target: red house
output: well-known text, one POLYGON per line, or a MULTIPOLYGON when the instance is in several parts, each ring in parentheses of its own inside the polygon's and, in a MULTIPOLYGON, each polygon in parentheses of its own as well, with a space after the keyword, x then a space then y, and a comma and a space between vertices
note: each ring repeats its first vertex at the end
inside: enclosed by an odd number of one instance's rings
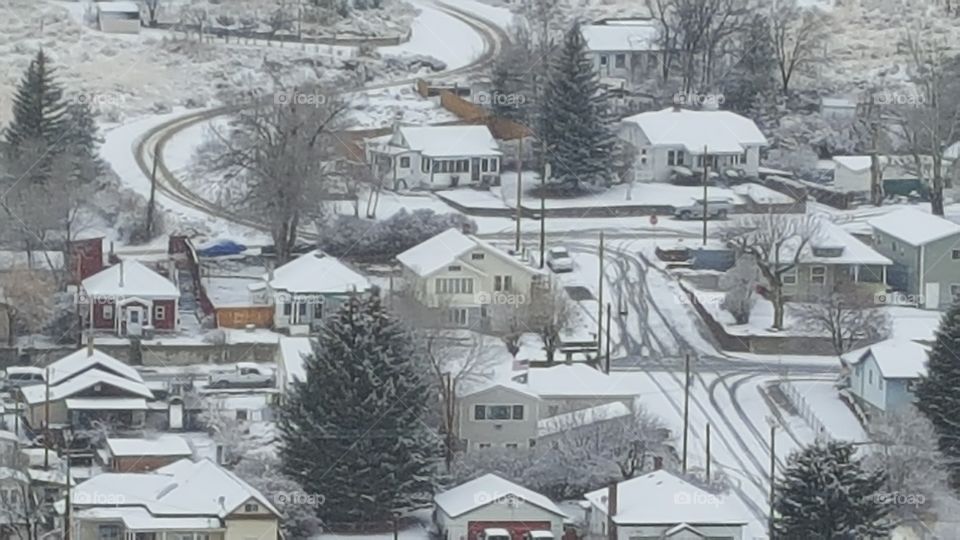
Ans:
POLYGON ((144 326, 151 326, 158 331, 174 332, 179 328, 178 307, 180 292, 178 286, 166 278, 137 261, 130 260, 121 262, 81 281, 80 301, 95 329, 110 330, 119 335, 141 336, 144 326))

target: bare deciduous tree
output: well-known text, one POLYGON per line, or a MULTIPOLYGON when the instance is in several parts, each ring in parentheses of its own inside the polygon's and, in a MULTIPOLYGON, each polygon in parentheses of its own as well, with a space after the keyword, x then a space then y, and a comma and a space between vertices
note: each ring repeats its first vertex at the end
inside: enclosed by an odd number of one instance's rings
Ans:
POLYGON ((57 289, 54 282, 47 271, 24 268, 18 268, 0 275, 0 303, 5 304, 9 330, 8 345, 14 346, 17 332, 39 333, 54 314, 54 295, 57 289))
POLYGON ((573 313, 573 306, 569 297, 563 289, 559 287, 534 289, 530 303, 525 304, 524 315, 525 326, 540 337, 546 354, 547 363, 553 363, 556 352, 561 344, 562 332, 570 323, 573 313))
POLYGON ((800 325, 814 332, 827 334, 835 352, 839 355, 850 350, 876 342, 889 336, 891 322, 887 313, 877 307, 870 293, 855 290, 850 284, 839 285, 832 293, 824 295, 812 303, 800 303, 795 306, 793 311, 800 325))
POLYGON ((828 36, 827 20, 821 12, 814 8, 806 8, 799 6, 796 0, 782 0, 773 3, 770 10, 770 24, 775 54, 780 76, 781 90, 784 95, 789 94, 789 86, 796 73, 813 65, 823 57, 823 48, 828 36))
POLYGON ((736 324, 746 324, 749 320, 752 309, 757 301, 754 295, 759 279, 757 267, 751 256, 745 255, 738 258, 734 267, 730 269, 720 278, 720 286, 725 289, 725 294, 720 308, 729 312, 734 317, 736 324))
POLYGON ((158 17, 161 11, 164 0, 141 0, 141 3, 147 14, 147 21, 149 26, 156 27, 158 22, 158 17))
POLYGON ((748 255, 752 257, 760 273, 769 289, 774 310, 773 328, 783 330, 784 321, 783 276, 794 270, 811 242, 819 235, 820 223, 817 217, 810 215, 797 216, 786 214, 772 214, 752 215, 739 218, 721 231, 721 237, 733 247, 738 256, 748 255))

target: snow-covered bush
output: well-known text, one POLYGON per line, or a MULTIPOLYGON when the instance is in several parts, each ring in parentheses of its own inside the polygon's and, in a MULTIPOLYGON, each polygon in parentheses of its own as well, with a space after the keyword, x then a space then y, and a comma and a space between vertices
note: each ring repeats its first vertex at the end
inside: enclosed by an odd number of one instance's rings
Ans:
POLYGON ((341 215, 321 227, 319 245, 322 250, 333 256, 364 260, 390 260, 396 255, 452 227, 472 235, 477 229, 475 222, 467 217, 456 213, 438 214, 428 208, 409 212, 402 210, 384 221, 372 221, 351 216, 341 215))
POLYGON ((755 262, 751 256, 741 256, 733 267, 726 272, 720 279, 720 284, 726 291, 720 307, 729 312, 734 317, 736 324, 748 324, 752 309, 756 302, 755 291, 759 278, 759 273, 755 262))

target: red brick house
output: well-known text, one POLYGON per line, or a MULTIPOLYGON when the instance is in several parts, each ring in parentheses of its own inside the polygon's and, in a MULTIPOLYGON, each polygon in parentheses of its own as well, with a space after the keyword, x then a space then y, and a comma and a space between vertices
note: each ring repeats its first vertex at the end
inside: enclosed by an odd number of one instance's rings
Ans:
POLYGON ((83 280, 79 299, 83 312, 87 313, 89 323, 94 329, 111 331, 119 335, 142 335, 144 326, 152 326, 157 332, 173 332, 179 328, 178 307, 180 292, 176 284, 137 261, 127 260, 105 269, 83 280))

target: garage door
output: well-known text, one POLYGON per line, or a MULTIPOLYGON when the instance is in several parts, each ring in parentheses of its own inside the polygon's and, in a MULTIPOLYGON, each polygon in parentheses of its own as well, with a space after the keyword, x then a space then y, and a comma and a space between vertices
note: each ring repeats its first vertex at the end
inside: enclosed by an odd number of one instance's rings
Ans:
POLYGON ((551 525, 549 521, 472 521, 468 523, 468 540, 477 540, 480 534, 484 529, 493 528, 500 528, 505 529, 511 532, 512 540, 522 540, 522 535, 527 532, 533 530, 551 530, 551 525))

